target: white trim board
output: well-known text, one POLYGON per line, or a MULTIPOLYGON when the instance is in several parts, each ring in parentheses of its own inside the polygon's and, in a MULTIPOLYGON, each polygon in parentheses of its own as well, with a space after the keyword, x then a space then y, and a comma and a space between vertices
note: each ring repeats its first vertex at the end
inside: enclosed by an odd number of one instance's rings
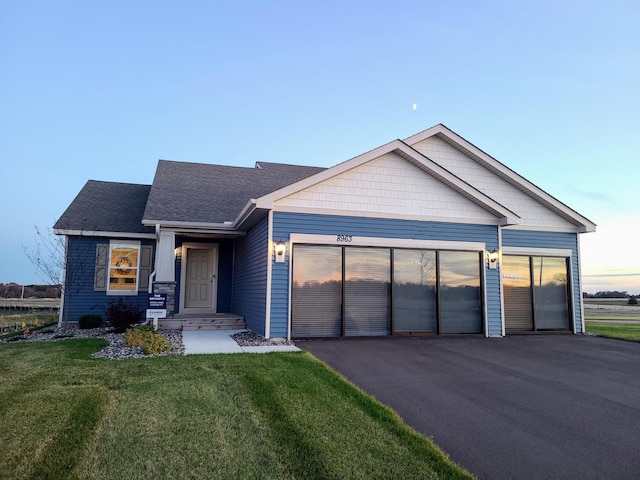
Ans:
POLYGON ((543 256, 572 258, 572 249, 558 249, 552 248, 530 247, 514 247, 502 246, 502 254, 509 255, 543 256))
POLYGON ((401 248, 414 248, 438 250, 482 251, 486 251, 486 244, 482 242, 471 242, 455 241, 425 240, 394 238, 350 236, 351 240, 347 242, 338 240, 338 235, 296 234, 290 234, 290 244, 301 243, 343 246, 359 246, 401 248))
POLYGON ((302 207, 284 206, 274 205, 272 211, 276 212, 291 213, 298 213, 324 215, 341 216, 347 216, 369 218, 379 218, 428 222, 454 223, 459 224, 471 224, 500 226, 504 224, 504 220, 497 218, 491 222, 475 218, 447 217, 408 215, 353 210, 349 210, 302 207))
POLYGON ((140 233, 120 232, 98 231, 63 229, 54 229, 53 231, 55 235, 78 236, 84 236, 107 237, 117 239, 117 238, 150 239, 156 239, 156 233, 140 233))
POLYGON ((265 333, 264 338, 269 339, 270 337, 271 311, 272 280, 273 262, 275 261, 273 253, 274 244, 273 239, 273 212, 269 210, 268 219, 268 231, 267 274, 266 294, 265 315, 265 333))

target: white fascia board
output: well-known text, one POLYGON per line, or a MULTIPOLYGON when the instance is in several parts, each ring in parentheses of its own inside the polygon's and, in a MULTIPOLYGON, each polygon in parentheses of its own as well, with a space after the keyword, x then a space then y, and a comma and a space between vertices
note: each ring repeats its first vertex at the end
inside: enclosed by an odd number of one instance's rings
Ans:
POLYGON ((433 136, 439 133, 443 133, 443 131, 448 130, 443 124, 438 124, 418 133, 404 139, 403 142, 409 145, 413 145, 424 140, 433 136))
POLYGON ((412 145, 433 136, 437 135, 455 148, 477 161, 486 168, 495 173, 499 172, 500 176, 527 194, 564 218, 580 227, 582 232, 595 232, 596 224, 572 209, 486 153, 442 124, 439 124, 426 130, 405 139, 405 143, 412 145))
POLYGON ((234 230, 233 222, 225 223, 205 223, 197 222, 175 221, 145 220, 142 223, 147 226, 154 226, 158 225, 162 228, 174 228, 179 229, 184 228, 188 228, 204 230, 209 230, 232 231, 234 230))
POLYGON ((156 239, 156 233, 142 233, 120 232, 96 231, 66 229, 54 229, 53 231, 55 235, 78 236, 114 237, 123 238, 146 239, 156 239))
POLYGON ((242 224, 251 214, 256 208, 256 199, 251 198, 247 203, 240 213, 233 222, 234 228, 242 224))
POLYGON ((534 231, 544 232, 565 233, 588 233, 584 226, 566 227, 542 226, 537 226, 525 225, 521 224, 519 225, 508 225, 503 228, 511 230, 534 231))
POLYGON ((505 225, 516 224, 520 223, 520 217, 485 195, 447 170, 443 168, 400 140, 395 140, 384 145, 325 170, 314 175, 264 196, 256 199, 256 208, 273 209, 273 202, 293 194, 336 176, 366 163, 388 153, 395 153, 456 191, 479 206, 502 220, 500 223, 505 225))
POLYGON ((341 209, 315 208, 307 207, 279 206, 275 205, 271 210, 275 212, 297 213, 321 215, 347 216, 356 217, 379 218, 407 220, 411 220, 427 222, 438 222, 462 224, 468 224, 489 225, 502 226, 505 220, 500 218, 495 218, 495 221, 488 221, 476 218, 448 217, 417 215, 399 214, 391 213, 341 209))
POLYGON ((235 236, 242 236, 246 235, 246 232, 236 230, 220 229, 213 229, 209 228, 205 229, 201 228, 189 228, 167 227, 163 227, 160 229, 164 232, 167 231, 172 232, 178 235, 181 234, 195 233, 200 234, 211 234, 235 236))
POLYGON ((572 249, 566 249, 548 248, 540 247, 518 247, 502 246, 502 254, 511 255, 526 255, 539 256, 562 257, 570 258, 572 255, 572 249))

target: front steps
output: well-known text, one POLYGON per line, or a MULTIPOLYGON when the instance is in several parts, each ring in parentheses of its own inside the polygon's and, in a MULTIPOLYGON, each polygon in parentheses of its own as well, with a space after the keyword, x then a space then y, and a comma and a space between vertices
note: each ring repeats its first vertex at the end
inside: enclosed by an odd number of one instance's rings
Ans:
POLYGON ((215 314, 176 314, 173 318, 159 319, 158 324, 159 328, 172 329, 182 329, 183 331, 204 330, 242 330, 246 328, 244 317, 238 315, 227 313, 217 313, 215 314))

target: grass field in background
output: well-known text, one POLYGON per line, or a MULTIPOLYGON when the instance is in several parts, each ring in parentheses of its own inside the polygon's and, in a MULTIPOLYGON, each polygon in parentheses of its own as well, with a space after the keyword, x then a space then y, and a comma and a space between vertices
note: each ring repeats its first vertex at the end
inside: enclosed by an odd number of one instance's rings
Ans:
POLYGON ((0 310, 0 327, 24 323, 29 324, 34 324, 36 319, 41 324, 49 324, 57 322, 58 318, 58 312, 24 312, 13 310, 0 310))
POLYGON ((0 344, 0 446, 0 474, 5 478, 40 478, 125 479, 170 478, 355 479, 472 478, 448 460, 431 442, 406 426, 396 414, 359 390, 307 353, 288 353, 178 356, 110 361, 90 358, 90 354, 105 345, 104 339, 73 339, 47 343, 0 344))
POLYGON ((585 321, 621 321, 625 320, 632 321, 636 321, 640 322, 640 312, 638 313, 610 312, 606 311, 593 311, 585 313, 585 321))
POLYGON ((640 323, 624 323, 591 321, 587 320, 585 324, 587 332, 591 332, 601 336, 618 339, 640 342, 640 323))
POLYGON ((631 340, 639 340, 635 335, 640 328, 640 307, 628 305, 628 299, 585 299, 585 319, 587 331, 591 331, 600 335, 631 340))
POLYGON ((584 299, 586 309, 591 305, 599 305, 624 306, 628 305, 629 299, 627 298, 588 298, 584 299))

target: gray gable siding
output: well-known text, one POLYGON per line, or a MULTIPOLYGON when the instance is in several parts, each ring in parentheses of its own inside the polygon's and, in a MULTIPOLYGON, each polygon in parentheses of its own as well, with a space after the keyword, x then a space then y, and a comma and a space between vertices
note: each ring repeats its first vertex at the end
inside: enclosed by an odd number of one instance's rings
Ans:
POLYGON ((267 280, 268 221, 266 217, 243 237, 237 238, 235 246, 235 259, 233 289, 233 312, 244 316, 247 328, 265 336, 266 304, 267 280))
POLYGON ((578 234, 573 233, 515 230, 503 229, 502 238, 503 247, 512 247, 544 248, 563 249, 570 249, 572 253, 571 258, 572 280, 571 286, 575 308, 574 315, 575 323, 574 328, 576 333, 582 333, 582 312, 580 307, 582 303, 582 291, 580 283, 580 268, 578 256, 578 234))
MULTIPOLYGON (((384 238, 450 241, 485 242, 488 250, 498 249, 498 227, 489 225, 461 224, 435 222, 326 215, 315 215, 294 213, 274 212, 273 219, 273 241, 289 241, 291 233, 334 235, 340 234, 367 237, 380 237, 384 238)), ((273 264, 272 269, 271 318, 271 335, 275 337, 286 337, 288 327, 290 252, 288 252, 285 263, 273 264)), ((485 270, 488 335, 501 335, 500 275, 498 270, 485 270)))

